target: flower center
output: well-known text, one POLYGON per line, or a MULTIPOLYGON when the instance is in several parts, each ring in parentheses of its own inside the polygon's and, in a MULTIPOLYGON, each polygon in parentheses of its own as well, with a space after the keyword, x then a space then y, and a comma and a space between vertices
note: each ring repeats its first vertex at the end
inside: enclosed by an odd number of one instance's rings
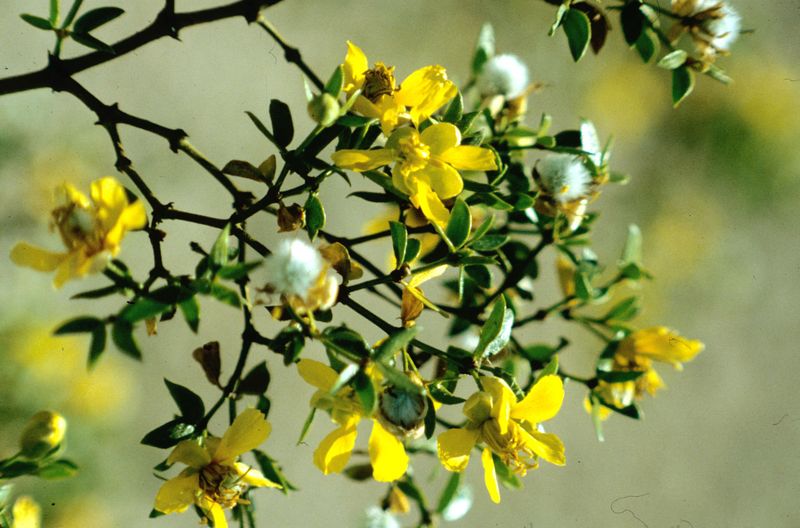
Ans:
POLYGON ((52 223, 58 230, 66 247, 72 249, 81 246, 87 247, 92 253, 102 251, 102 246, 96 224, 96 218, 92 211, 72 202, 52 210, 52 223))
POLYGON ((398 144, 402 160, 400 169, 403 174, 408 174, 421 169, 428 165, 431 157, 429 146, 422 143, 418 135, 414 134, 400 140, 398 144))
POLYGON ((204 467, 203 467, 199 475, 199 484, 205 496, 210 500, 218 504, 224 508, 231 508, 238 504, 240 495, 247 490, 247 484, 243 481, 241 476, 236 473, 232 467, 212 462, 204 467))
POLYGON ((377 62, 373 68, 365 72, 365 79, 364 81, 362 95, 374 103, 383 95, 390 95, 396 90, 394 74, 394 67, 387 67, 383 62, 377 62))
POLYGON ((496 419, 491 419, 484 422, 481 426, 481 438, 491 450, 500 457, 504 464, 520 476, 524 476, 528 470, 537 467, 536 455, 525 443, 520 432, 520 426, 513 422, 509 423, 508 430, 504 434, 500 432, 499 425, 496 419))

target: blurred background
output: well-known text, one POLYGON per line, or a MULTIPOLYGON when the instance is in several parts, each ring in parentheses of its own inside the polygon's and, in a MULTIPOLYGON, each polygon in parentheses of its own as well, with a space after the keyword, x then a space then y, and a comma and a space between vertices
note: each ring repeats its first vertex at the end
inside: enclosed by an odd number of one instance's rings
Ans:
MULTIPOLYGON (((546 36, 555 10, 542 2, 456 0, 388 2, 286 0, 265 14, 324 79, 343 58, 347 38, 362 46, 370 59, 395 64, 400 78, 426 64, 443 64, 454 81, 466 81, 474 40, 486 20, 496 27, 498 52, 518 54, 545 88, 530 99, 529 122, 534 125, 543 111, 553 114, 555 131, 577 127, 580 116, 593 120, 602 138, 616 138, 612 168, 632 175, 627 187, 612 186, 593 207, 601 213, 594 235, 594 248, 604 263, 615 263, 630 223, 641 225, 645 239, 645 265, 658 279, 644 287, 645 308, 636 325, 664 324, 706 343, 706 350, 681 373, 661 368, 669 389, 644 402, 646 420, 637 422, 616 415, 605 424, 606 442, 599 443, 581 404, 586 391, 569 384, 564 409, 547 427, 565 440, 568 463, 563 469, 548 465, 526 476, 524 491, 502 490, 503 504, 495 506, 485 493, 477 460, 465 473, 475 501, 462 526, 503 527, 800 527, 796 498, 800 489, 800 407, 797 396, 800 331, 800 243, 796 209, 800 192, 800 34, 796 30, 800 15, 796 0, 735 2, 752 34, 744 35, 721 64, 737 82, 727 88, 704 77, 678 111, 671 108, 668 72, 643 64, 615 30, 602 54, 572 63, 564 35, 546 36)), ((25 419, 41 407, 59 410, 70 420, 67 455, 82 467, 79 476, 65 481, 22 480, 17 491, 31 493, 42 506, 47 527, 196 527, 193 514, 147 519, 159 483, 150 470, 166 453, 138 443, 143 434, 172 417, 163 377, 195 389, 210 403, 217 395, 191 357, 192 350, 213 339, 222 342, 223 375, 230 374, 237 351, 239 315, 230 308, 204 303, 200 334, 191 334, 180 320, 160 325, 157 336, 138 335, 145 359, 139 364, 111 349, 91 373, 85 370, 87 341, 51 337, 57 323, 81 314, 104 315, 118 308, 119 301, 68 301, 72 294, 104 285, 103 277, 87 278, 54 292, 49 276, 16 267, 4 256, 21 238, 55 249, 59 240, 46 229, 52 187, 66 179, 85 189, 93 179, 115 172, 113 150, 94 116, 70 95, 39 91, 0 97, 0 209, 0 286, 6 299, 0 310, 0 457, 12 454, 25 419)), ((188 132, 193 143, 219 166, 234 158, 258 163, 274 151, 242 113, 248 109, 264 117, 269 98, 281 98, 294 109, 297 136, 310 130, 300 73, 284 62, 280 48, 261 30, 236 19, 183 30, 180 41, 164 39, 76 77, 105 103, 119 102, 124 110, 188 132)), ((311 453, 331 425, 319 415, 305 444, 295 447, 312 391, 274 354, 260 347, 252 359, 270 364, 273 433, 264 447, 301 491, 285 496, 271 489, 255 493, 261 526, 359 526, 365 508, 383 497, 384 486, 323 476, 312 466, 311 453)), ((121 129, 128 154, 163 202, 216 217, 229 207, 210 178, 186 157, 171 153, 164 141, 134 129, 121 129)), ((42 68, 52 37, 23 23, 18 13, 45 14, 46 0, 2 0, 0 15, 2 76, 42 68)), ((349 191, 370 188, 355 174, 353 190, 335 180, 323 190, 330 231, 354 237, 365 219, 380 215, 383 209, 341 199, 349 191)), ((589 373, 600 344, 579 329, 547 324, 524 335, 525 342, 547 342, 567 331, 575 344, 561 358, 573 371, 589 373)), ((96 34, 111 43, 150 23, 161 7, 161 0, 131 2, 86 0, 84 9, 117 4, 128 12, 96 34)), ((208 247, 217 235, 212 229, 167 223, 166 264, 174 272, 191 272, 186 257, 190 240, 208 247)), ((145 234, 131 234, 120 257, 142 276, 151 260, 145 234)), ((416 465, 416 479, 437 498, 446 476, 433 460, 416 465)), ((444 321, 428 314, 420 321, 434 343, 444 343, 444 321)), ((373 340, 382 336, 341 307, 334 312, 373 340)), ((276 239, 271 217, 252 222, 252 230, 267 241, 276 239)), ((539 298, 557 300, 554 273, 545 273, 539 298)), ((215 0, 177 0, 179 11, 217 5, 215 0)), ((366 251, 378 263, 384 262, 389 246, 378 242, 366 251)), ((280 328, 264 314, 259 324, 268 335, 280 328)), ((82 54, 86 49, 67 41, 64 56, 82 54)), ((211 429, 221 435, 225 427, 222 417, 211 429)), ((554 263, 555 254, 544 253, 541 264, 554 263)), ((400 523, 415 523, 414 513, 400 523)))

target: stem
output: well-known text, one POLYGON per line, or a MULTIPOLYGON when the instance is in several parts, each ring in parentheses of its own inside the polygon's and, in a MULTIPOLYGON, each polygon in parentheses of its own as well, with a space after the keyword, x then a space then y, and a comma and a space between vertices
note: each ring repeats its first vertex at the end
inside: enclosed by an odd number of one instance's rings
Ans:
POLYGON ((267 20, 263 16, 259 15, 255 21, 262 28, 274 39, 284 51, 285 60, 296 65, 314 85, 320 91, 324 89, 324 84, 319 78, 304 61, 299 50, 291 45, 280 35, 275 27, 267 20))

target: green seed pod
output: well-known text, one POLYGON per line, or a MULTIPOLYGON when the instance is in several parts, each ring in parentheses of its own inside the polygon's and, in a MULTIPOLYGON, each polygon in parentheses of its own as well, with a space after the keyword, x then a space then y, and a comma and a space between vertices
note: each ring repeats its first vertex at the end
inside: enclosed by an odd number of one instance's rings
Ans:
POLYGON ((338 118, 341 112, 339 102, 331 95, 327 93, 322 94, 314 97, 308 104, 308 111, 311 118, 316 122, 323 127, 327 127, 333 124, 338 118))

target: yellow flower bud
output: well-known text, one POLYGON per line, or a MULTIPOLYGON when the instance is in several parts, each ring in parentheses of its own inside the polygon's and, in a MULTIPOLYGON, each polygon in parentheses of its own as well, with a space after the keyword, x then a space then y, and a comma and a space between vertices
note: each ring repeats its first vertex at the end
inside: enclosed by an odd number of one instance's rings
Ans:
POLYGON ((23 455, 29 458, 38 458, 60 445, 64 438, 67 426, 67 422, 64 417, 57 413, 49 411, 40 411, 31 417, 23 431, 20 438, 20 444, 23 455))
POLYGON ((307 107, 310 117, 322 127, 327 127, 333 124, 338 118, 341 112, 339 102, 331 95, 327 93, 316 96, 309 102, 307 107))

